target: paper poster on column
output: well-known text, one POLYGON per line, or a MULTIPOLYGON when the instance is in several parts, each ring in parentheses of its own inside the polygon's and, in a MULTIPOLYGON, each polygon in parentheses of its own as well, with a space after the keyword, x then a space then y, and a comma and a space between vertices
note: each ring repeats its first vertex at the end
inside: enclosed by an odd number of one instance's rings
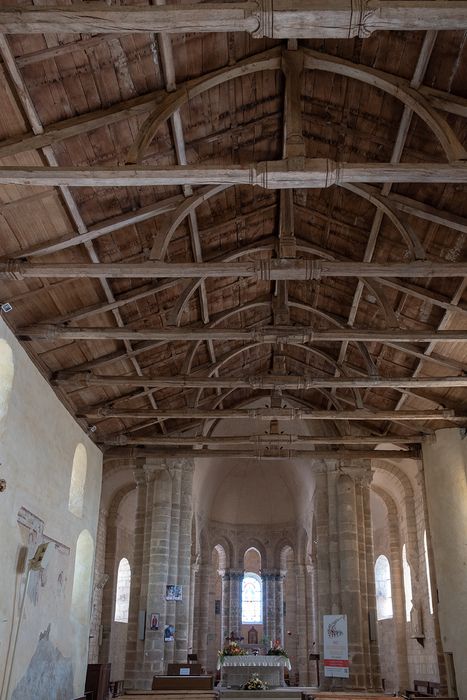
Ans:
POLYGON ((323 615, 324 662, 325 677, 332 677, 349 678, 348 638, 347 631, 347 615, 323 615))

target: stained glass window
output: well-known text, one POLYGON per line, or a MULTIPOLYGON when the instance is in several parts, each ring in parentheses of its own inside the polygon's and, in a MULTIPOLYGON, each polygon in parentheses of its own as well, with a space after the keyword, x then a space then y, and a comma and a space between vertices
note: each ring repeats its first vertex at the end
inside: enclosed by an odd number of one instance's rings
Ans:
POLYGON ((392 593, 391 588, 390 566, 387 557, 381 554, 376 560, 375 569, 376 598, 377 610, 377 620, 389 619, 393 617, 392 593))
POLYGON ((405 601, 406 621, 410 622, 411 618, 412 602, 412 591, 411 572, 406 553, 406 546, 404 543, 402 550, 403 576, 404 587, 405 601))
POLYGON ((128 623, 131 576, 131 571, 129 563, 126 558, 122 558, 119 564, 117 578, 115 614, 114 620, 118 622, 128 623))
POLYGON ((260 576, 254 573, 248 572, 244 575, 242 586, 242 624, 258 623, 262 624, 262 582, 260 576))

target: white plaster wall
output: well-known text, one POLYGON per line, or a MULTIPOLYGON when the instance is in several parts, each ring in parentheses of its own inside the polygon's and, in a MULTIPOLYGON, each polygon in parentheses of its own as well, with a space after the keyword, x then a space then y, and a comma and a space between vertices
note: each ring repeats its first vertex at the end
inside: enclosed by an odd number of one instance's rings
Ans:
POLYGON ((429 518, 439 598, 439 617, 443 650, 453 654, 457 683, 458 696, 462 700, 467 700, 466 630, 467 625, 467 440, 462 438, 460 430, 454 428, 436 431, 436 443, 428 443, 423 446, 424 466, 429 518))
MULTIPOLYGON (((3 434, 0 446, 0 476, 7 480, 7 489, 0 497, 0 530, 2 538, 0 578, 0 678, 4 675, 8 641, 12 624, 13 606, 16 599, 16 612, 23 587, 24 577, 16 573, 18 554, 28 532, 17 524, 17 514, 22 507, 43 521, 43 532, 37 540, 55 540, 60 546, 52 544, 50 562, 42 575, 33 574, 26 601, 12 674, 11 693, 29 670, 29 677, 35 684, 35 694, 21 690, 21 700, 51 700, 65 700, 80 695, 84 689, 88 646, 89 624, 76 621, 70 613, 76 545, 80 533, 86 528, 95 543, 101 485, 102 455, 63 406, 4 323, 0 319, 0 336, 9 343, 13 351, 15 374, 7 414, 2 423, 3 434), (74 450, 80 441, 87 449, 87 474, 85 486, 83 515, 80 519, 68 511, 69 490, 74 450), (62 669, 72 666, 74 688, 70 688, 70 674, 60 675, 62 669), (49 661, 42 653, 48 636, 48 650, 57 657, 49 661), (42 689, 42 682, 49 685, 49 695, 42 689), (42 634, 42 645, 38 646, 42 634)), ((31 542, 30 548, 33 554, 37 543, 31 542)))

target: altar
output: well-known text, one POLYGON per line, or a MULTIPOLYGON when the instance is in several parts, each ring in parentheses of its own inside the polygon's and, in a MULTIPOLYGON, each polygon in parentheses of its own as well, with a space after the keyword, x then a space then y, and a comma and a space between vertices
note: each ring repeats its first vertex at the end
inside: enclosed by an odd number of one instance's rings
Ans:
POLYGON ((222 662, 219 661, 218 666, 221 670, 221 686, 241 688, 249 679, 254 672, 267 684, 268 688, 279 687, 285 686, 284 677, 284 668, 291 669, 290 660, 286 657, 277 655, 252 655, 224 656, 222 662))

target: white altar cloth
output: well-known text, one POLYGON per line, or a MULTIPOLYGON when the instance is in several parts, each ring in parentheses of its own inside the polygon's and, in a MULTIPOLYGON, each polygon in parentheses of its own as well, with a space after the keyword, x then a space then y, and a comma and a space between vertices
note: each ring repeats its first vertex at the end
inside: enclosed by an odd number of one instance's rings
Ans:
POLYGON ((218 669, 221 668, 221 686, 241 686, 247 682, 253 673, 257 673, 269 686, 284 686, 284 668, 291 669, 290 661, 287 657, 272 655, 257 655, 249 654, 240 656, 225 656, 222 662, 218 659, 218 669))

